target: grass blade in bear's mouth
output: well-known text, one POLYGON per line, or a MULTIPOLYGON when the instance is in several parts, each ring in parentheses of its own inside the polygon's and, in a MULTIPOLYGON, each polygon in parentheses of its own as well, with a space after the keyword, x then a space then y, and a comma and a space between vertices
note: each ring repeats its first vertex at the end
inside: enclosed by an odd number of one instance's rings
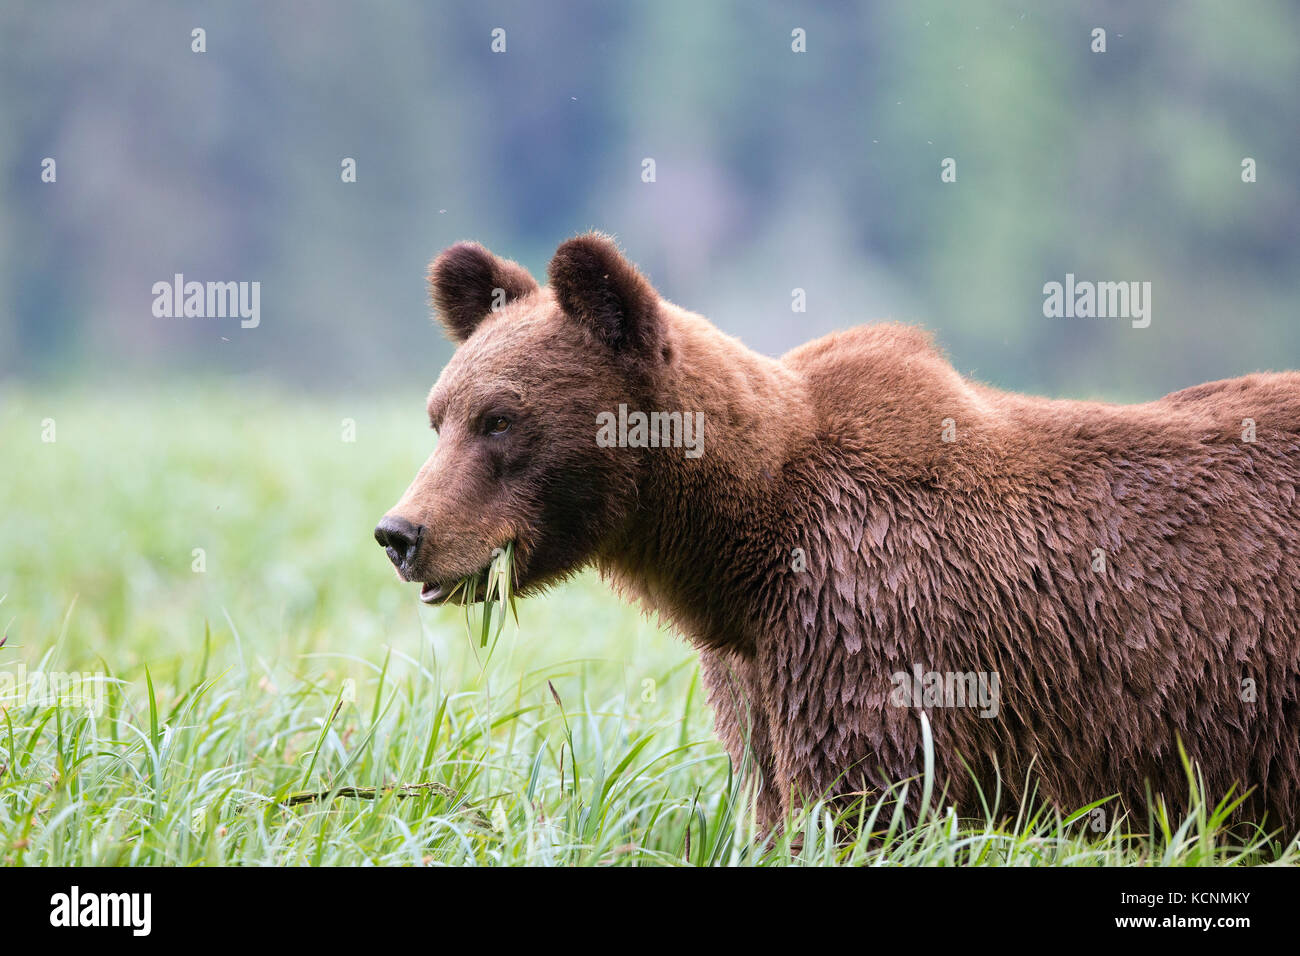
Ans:
POLYGON ((465 608, 467 632, 478 632, 480 647, 487 647, 490 639, 494 640, 503 630, 507 611, 518 619, 515 604, 514 559, 514 542, 509 540, 504 547, 496 549, 486 567, 453 583, 423 582, 420 594, 421 602, 428 605, 460 604, 465 608), (471 621, 471 606, 475 604, 482 604, 478 622, 471 621), (493 613, 495 609, 497 621, 493 628, 493 613))
POLYGON ((479 634, 479 647, 487 647, 491 638, 493 644, 503 631, 507 610, 516 615, 514 585, 514 541, 509 541, 502 547, 494 550, 493 555, 486 568, 458 581, 445 600, 458 598, 465 609, 467 630, 472 635, 476 629, 479 634), (471 604, 481 603, 480 617, 476 627, 471 618, 471 604), (494 608, 498 613, 495 629, 492 624, 494 608))

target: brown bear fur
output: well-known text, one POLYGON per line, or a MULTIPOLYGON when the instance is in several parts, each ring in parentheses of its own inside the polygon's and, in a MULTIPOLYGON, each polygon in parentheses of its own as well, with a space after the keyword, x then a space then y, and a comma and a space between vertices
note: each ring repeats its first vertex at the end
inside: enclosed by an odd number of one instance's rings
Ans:
POLYGON ((518 585, 526 594, 591 564, 682 632, 698 648, 718 733, 738 764, 749 754, 759 776, 759 815, 771 826, 809 797, 867 792, 922 771, 922 735, 918 709, 890 702, 897 672, 997 672, 1001 710, 985 719, 972 707, 929 707, 939 783, 959 812, 982 814, 981 797, 1019 798, 1032 778, 1040 797, 1067 811, 1111 794, 1142 813, 1148 792, 1180 806, 1188 790, 1178 742, 1199 768, 1209 799, 1253 787, 1242 812, 1294 835, 1300 811, 1300 373, 1260 374, 1202 385, 1139 406, 1052 400, 1004 392, 961 377, 919 330, 892 324, 855 328, 813 341, 776 360, 756 354, 700 317, 663 300, 608 239, 592 233, 561 245, 541 289, 520 268, 468 243, 448 249, 431 268, 434 299, 458 350, 429 397, 439 447, 393 512, 423 529, 414 558, 398 572, 434 590, 486 565, 493 547, 515 540, 518 585), (705 412, 705 453, 690 459, 678 448, 597 448, 595 416, 622 403, 631 409, 705 412), (507 305, 493 313, 486 305, 494 288, 506 291, 507 305), (500 417, 511 423, 502 435, 483 428, 500 417), (1255 421, 1254 441, 1243 440, 1244 419, 1255 421))

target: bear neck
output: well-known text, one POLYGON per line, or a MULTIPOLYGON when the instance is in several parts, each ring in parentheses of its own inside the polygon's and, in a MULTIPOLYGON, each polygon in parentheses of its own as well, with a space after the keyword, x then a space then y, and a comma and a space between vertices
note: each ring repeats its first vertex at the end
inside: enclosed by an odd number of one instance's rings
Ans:
POLYGON ((699 457, 688 458, 682 448, 642 448, 636 504, 621 533, 597 562, 619 589, 654 611, 698 647, 750 655, 765 624, 763 607, 769 596, 760 583, 796 542, 782 540, 782 509, 776 498, 786 463, 811 441, 816 426, 802 381, 776 360, 757 354, 698 316, 665 303, 664 343, 670 356, 648 394, 646 410, 704 414, 703 446, 699 457))

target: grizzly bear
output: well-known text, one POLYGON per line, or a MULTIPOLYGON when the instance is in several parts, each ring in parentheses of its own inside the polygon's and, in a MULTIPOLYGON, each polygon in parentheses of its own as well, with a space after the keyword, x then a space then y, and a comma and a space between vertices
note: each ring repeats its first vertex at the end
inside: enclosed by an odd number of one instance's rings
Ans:
POLYGON ((800 346, 778 360, 756 354, 700 317, 663 299, 609 238, 588 233, 560 245, 541 288, 524 268, 467 242, 438 255, 429 272, 433 305, 457 349, 427 399, 437 448, 375 532, 404 581, 420 582, 423 602, 442 603, 460 579, 485 569, 494 550, 512 540, 517 593, 536 592, 589 565, 679 630, 698 650, 717 730, 733 760, 754 770, 760 819, 770 828, 815 797, 847 802, 923 772, 923 711, 932 727, 935 783, 959 813, 982 815, 983 802, 1035 795, 1066 812, 1108 796, 1143 816, 1154 797, 1173 809, 1187 801, 1184 748, 1210 801, 1246 791, 1244 814, 1293 835, 1300 812, 1300 373, 1259 374, 1196 386, 1141 405, 1052 400, 1001 391, 960 376, 921 331, 894 323, 848 329, 800 346), (695 455, 682 445, 680 425, 702 414, 695 455))

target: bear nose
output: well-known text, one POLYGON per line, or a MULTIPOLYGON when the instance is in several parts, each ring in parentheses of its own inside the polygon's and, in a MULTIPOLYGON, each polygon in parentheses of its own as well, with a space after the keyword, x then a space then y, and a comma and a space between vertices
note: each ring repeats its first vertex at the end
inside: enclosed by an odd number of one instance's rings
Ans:
POLYGON ((388 556, 397 569, 404 573, 410 569, 424 529, 399 516, 387 515, 379 522, 374 532, 376 541, 385 548, 388 556))

